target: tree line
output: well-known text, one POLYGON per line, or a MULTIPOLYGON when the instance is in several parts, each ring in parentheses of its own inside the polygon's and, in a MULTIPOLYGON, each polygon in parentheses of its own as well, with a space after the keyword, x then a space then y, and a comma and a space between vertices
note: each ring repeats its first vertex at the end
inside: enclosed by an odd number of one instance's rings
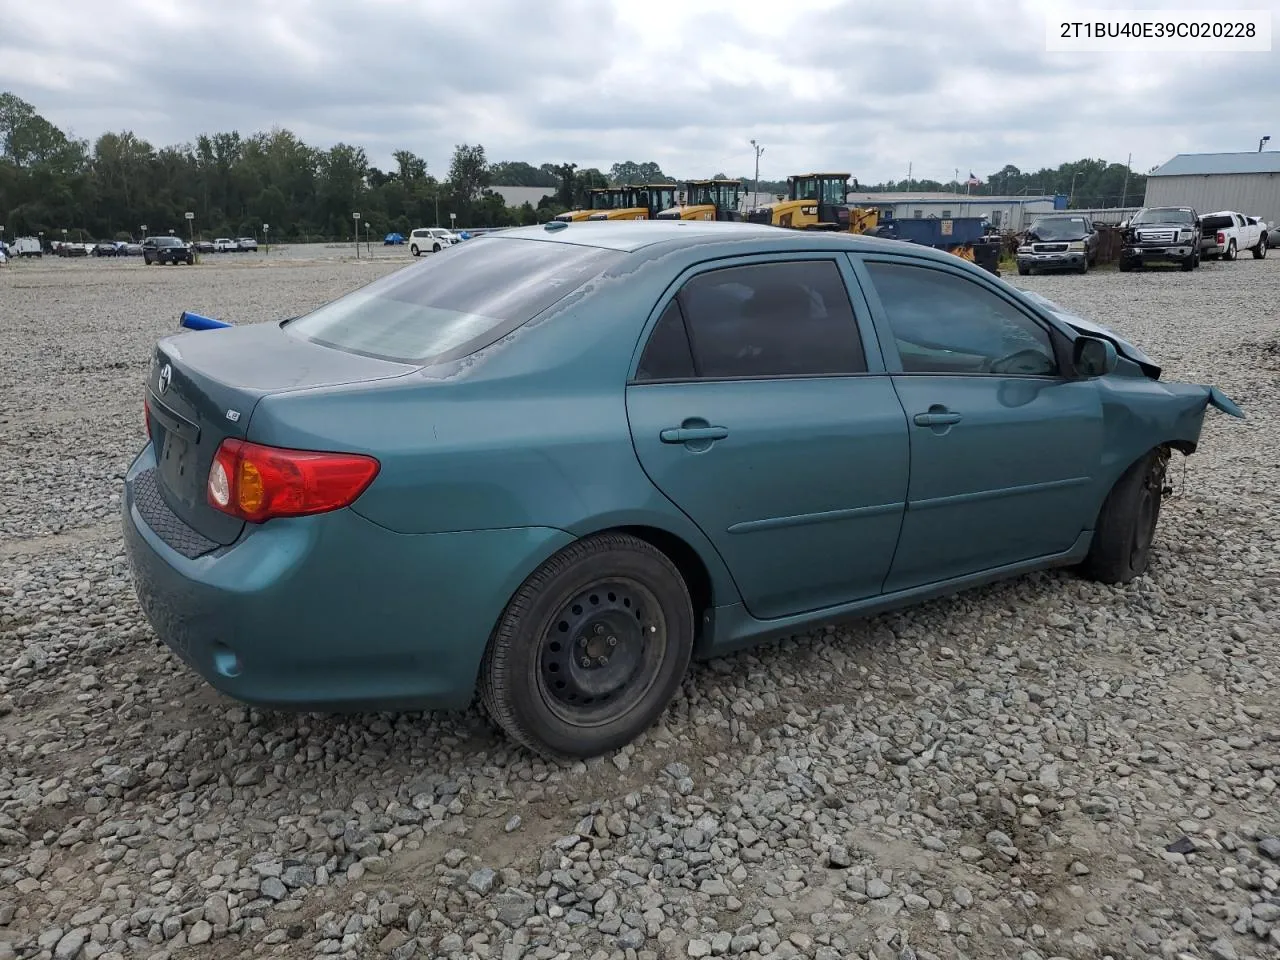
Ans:
MULTIPOLYGON (((262 236, 261 225, 270 224, 269 237, 281 241, 349 239, 353 232, 352 212, 358 212, 371 233, 402 232, 424 225, 508 226, 543 222, 566 210, 589 205, 590 190, 611 185, 677 182, 653 162, 621 161, 605 171, 572 163, 534 165, 519 161, 489 161, 482 145, 456 144, 447 173, 437 178, 424 159, 405 149, 393 153, 394 168, 384 170, 371 163, 363 147, 342 142, 326 149, 310 146, 286 128, 243 136, 237 131, 198 135, 193 142, 157 148, 129 131, 104 133, 91 143, 62 131, 15 94, 0 92, 0 221, 6 236, 46 234, 84 240, 137 238, 144 223, 150 231, 186 233, 185 212, 195 213, 193 229, 203 236, 262 236), (493 186, 543 187, 552 192, 538 203, 509 207, 493 186)), ((1130 174, 1124 187, 1125 166, 1098 160, 1083 160, 1026 174, 1008 164, 972 193, 1072 193, 1075 207, 1117 205, 1126 192, 1131 203, 1141 201, 1145 178, 1130 174)), ((858 185, 869 191, 964 190, 962 186, 929 180, 858 185)), ((760 180, 761 192, 784 193, 786 181, 760 180)), ((754 185, 750 176, 740 177, 749 190, 754 185)))

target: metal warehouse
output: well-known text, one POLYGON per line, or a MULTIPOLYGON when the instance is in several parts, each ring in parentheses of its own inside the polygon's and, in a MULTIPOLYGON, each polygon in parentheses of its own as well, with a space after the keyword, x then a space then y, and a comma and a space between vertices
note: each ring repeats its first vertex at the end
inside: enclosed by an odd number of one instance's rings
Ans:
POLYGON ((1280 221, 1280 151, 1259 152, 1179 154, 1148 175, 1146 182, 1145 206, 1190 206, 1202 214, 1229 209, 1250 216, 1262 216, 1269 224, 1280 221))
POLYGON ((988 196, 951 193, 925 192, 912 194, 854 192, 847 195, 847 202, 854 206, 877 208, 883 219, 977 217, 986 217, 994 228, 1019 232, 1038 216, 1067 208, 1068 197, 1064 195, 1018 196, 988 196))

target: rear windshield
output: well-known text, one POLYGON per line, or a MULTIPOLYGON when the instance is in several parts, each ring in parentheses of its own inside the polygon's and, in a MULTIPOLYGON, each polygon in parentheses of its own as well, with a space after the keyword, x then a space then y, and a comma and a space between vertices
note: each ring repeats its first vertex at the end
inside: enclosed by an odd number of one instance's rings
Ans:
POLYGON ((441 362, 466 356, 490 344, 560 300, 624 256, 618 251, 554 242, 493 237, 476 239, 456 246, 371 283, 285 325, 292 334, 320 344, 371 357, 409 363, 441 362))
POLYGON ((1205 230, 1211 230, 1215 231, 1224 228, 1230 228, 1236 226, 1235 220, 1230 216, 1221 216, 1210 216, 1203 218, 1202 225, 1205 230))

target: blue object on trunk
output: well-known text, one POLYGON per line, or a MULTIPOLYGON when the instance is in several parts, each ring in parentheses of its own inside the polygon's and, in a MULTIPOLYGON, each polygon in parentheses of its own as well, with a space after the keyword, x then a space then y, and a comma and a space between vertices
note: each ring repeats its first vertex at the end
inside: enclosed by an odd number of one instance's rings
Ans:
POLYGON ((232 324, 219 320, 202 316, 188 311, 183 311, 180 317, 180 326, 195 330, 207 330, 231 327, 232 324))

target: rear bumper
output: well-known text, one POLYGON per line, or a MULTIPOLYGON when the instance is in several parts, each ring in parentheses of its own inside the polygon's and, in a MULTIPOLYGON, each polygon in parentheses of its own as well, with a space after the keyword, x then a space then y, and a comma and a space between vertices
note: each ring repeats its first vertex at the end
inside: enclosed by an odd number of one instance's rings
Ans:
MULTIPOLYGON (((315 517, 276 520, 248 528, 236 543, 190 559, 165 541, 143 518, 133 497, 137 478, 156 463, 149 444, 126 474, 122 500, 124 539, 140 605, 160 640, 217 690, 243 702, 266 707, 302 710, 355 710, 461 708, 472 700, 480 659, 494 624, 519 584, 544 558, 573 540, 570 534, 546 527, 413 535, 396 534, 346 509, 315 517)), ((165 529, 168 539, 177 542, 173 529, 165 529)))

